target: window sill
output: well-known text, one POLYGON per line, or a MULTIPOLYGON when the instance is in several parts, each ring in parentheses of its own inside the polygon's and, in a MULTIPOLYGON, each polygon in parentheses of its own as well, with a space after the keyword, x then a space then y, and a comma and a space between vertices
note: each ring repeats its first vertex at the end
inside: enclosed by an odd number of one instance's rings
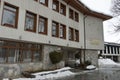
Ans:
POLYGON ((10 28, 17 29, 17 27, 12 26, 14 25, 8 24, 2 24, 2 26, 9 27, 10 28))
POLYGON ((27 31, 36 33, 36 31, 27 29, 24 30, 27 31))

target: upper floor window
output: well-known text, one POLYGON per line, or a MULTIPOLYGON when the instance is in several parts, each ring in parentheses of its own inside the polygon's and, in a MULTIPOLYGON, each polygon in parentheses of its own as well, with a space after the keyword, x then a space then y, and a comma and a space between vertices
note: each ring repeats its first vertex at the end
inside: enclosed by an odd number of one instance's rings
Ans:
POLYGON ((17 28, 18 18, 18 7, 12 6, 14 5, 6 4, 6 2, 3 8, 3 12, 2 21, 2 25, 5 26, 16 28, 17 28))
POLYGON ((79 31, 77 30, 75 30, 75 41, 79 42, 79 31))
POLYGON ((38 31, 38 32, 43 34, 47 34, 47 18, 45 18, 41 16, 39 18, 38 31))
POLYGON ((69 28, 69 40, 74 40, 74 32, 73 28, 69 28))
POLYGON ((64 15, 66 15, 66 6, 65 5, 61 3, 60 8, 60 13, 64 15))
POLYGON ((55 0, 53 0, 52 9, 58 12, 59 12, 59 1, 55 0))
POLYGON ((32 13, 27 11, 26 14, 25 26, 25 30, 35 32, 36 30, 36 18, 37 20, 36 16, 37 18, 36 14, 32 13))
POLYGON ((78 13, 71 9, 69 9, 69 18, 70 18, 78 22, 79 22, 79 13, 78 13))
POLYGON ((79 22, 79 15, 76 11, 75 14, 75 21, 79 22))
POLYGON ((74 19, 74 11, 71 9, 69 9, 69 18, 74 19))
POLYGON ((54 37, 58 37, 59 35, 58 36, 59 32, 59 23, 53 21, 52 24, 52 36, 54 37))
POLYGON ((66 39, 66 26, 61 24, 60 23, 59 32, 59 37, 65 39, 66 39))
POLYGON ((44 5, 48 6, 48 0, 39 0, 40 3, 44 5))

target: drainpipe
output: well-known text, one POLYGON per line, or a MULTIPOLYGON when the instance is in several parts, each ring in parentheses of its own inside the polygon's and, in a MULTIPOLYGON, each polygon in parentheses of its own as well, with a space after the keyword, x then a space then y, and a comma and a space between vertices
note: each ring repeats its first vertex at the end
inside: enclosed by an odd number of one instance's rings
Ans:
POLYGON ((85 62, 85 56, 86 44, 86 21, 87 15, 85 13, 83 19, 84 32, 84 48, 83 52, 84 56, 84 64, 85 62))

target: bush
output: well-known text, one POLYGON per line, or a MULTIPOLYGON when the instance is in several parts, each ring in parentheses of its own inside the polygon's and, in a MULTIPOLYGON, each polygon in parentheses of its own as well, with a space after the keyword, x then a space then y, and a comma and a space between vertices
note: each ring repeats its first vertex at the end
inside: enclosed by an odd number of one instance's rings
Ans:
POLYGON ((86 62, 85 60, 85 64, 86 66, 91 65, 91 61, 87 60, 86 62))
POLYGON ((54 64, 58 63, 62 60, 63 56, 64 55, 60 52, 55 51, 51 52, 50 52, 49 56, 52 63, 54 64))

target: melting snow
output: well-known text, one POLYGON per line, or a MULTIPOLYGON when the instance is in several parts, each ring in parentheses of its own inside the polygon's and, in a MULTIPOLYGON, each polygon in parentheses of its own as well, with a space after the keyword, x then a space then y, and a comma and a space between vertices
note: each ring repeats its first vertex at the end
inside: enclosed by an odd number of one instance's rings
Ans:
POLYGON ((98 61, 99 67, 120 67, 120 64, 113 61, 113 60, 107 58, 105 59, 99 59, 98 61))
POLYGON ((75 74, 68 70, 72 68, 69 67, 66 67, 64 68, 52 71, 48 71, 31 74, 37 76, 34 78, 24 78, 12 79, 15 80, 48 80, 57 79, 57 78, 69 76, 73 75, 75 74))

